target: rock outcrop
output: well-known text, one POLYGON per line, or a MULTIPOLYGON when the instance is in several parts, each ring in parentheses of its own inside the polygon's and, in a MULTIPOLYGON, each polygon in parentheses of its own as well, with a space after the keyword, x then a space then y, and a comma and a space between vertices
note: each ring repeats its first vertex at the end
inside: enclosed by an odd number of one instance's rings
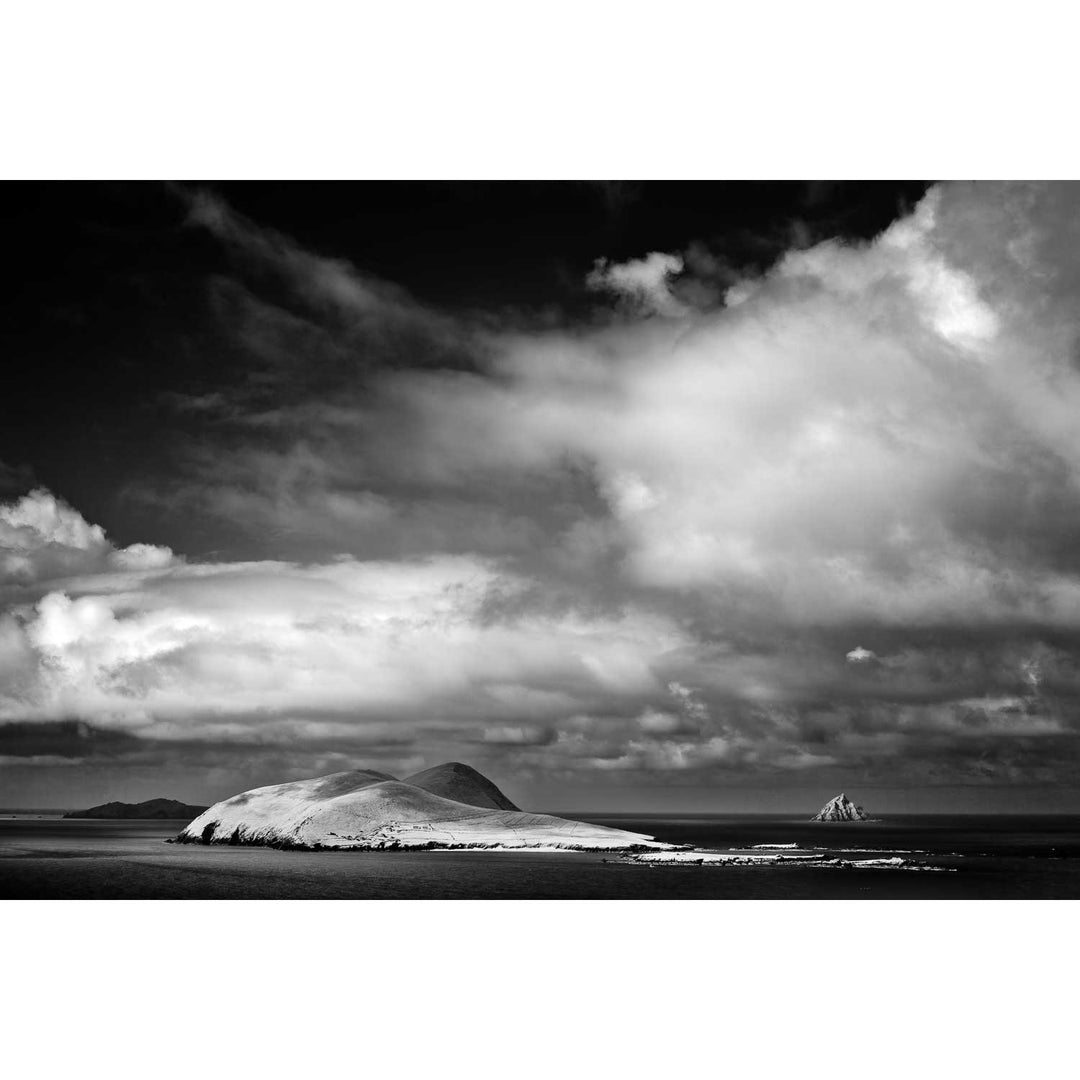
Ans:
POLYGON ((864 870, 956 871, 954 866, 937 866, 902 858, 898 856, 874 859, 844 859, 821 853, 790 855, 739 854, 693 850, 633 853, 625 856, 626 861, 647 866, 692 865, 704 866, 809 867, 816 869, 864 870))
POLYGON ((158 798, 135 804, 119 802, 111 802, 85 810, 70 812, 62 816, 71 819, 135 819, 190 820, 205 812, 205 807, 188 805, 172 799, 158 798))
POLYGON ((450 762, 401 781, 381 772, 357 770, 251 790, 219 802, 190 823, 176 839, 182 843, 257 845, 303 849, 383 849, 454 848, 543 849, 618 851, 672 848, 645 835, 547 815, 518 811, 491 781, 467 766, 450 762))
POLYGON ((812 820, 816 821, 837 822, 865 821, 869 820, 863 809, 852 802, 845 794, 841 793, 826 804, 812 820))

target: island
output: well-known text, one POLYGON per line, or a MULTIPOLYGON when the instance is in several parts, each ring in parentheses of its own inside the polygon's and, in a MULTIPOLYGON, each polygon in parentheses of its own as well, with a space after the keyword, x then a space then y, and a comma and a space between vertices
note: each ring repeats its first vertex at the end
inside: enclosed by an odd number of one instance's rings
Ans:
POLYGON ((172 799, 157 798, 139 803, 110 802, 84 810, 68 812, 62 816, 67 819, 149 819, 190 820, 205 812, 206 807, 189 805, 172 799))
POLYGON ((811 820, 826 822, 847 822, 866 821, 870 820, 862 808, 853 803, 845 794, 841 793, 828 802, 811 820))
POLYGON ((493 782, 468 765, 453 761, 400 780, 376 770, 354 770, 248 790, 215 804, 190 823, 175 839, 180 843, 246 845, 305 850, 482 849, 494 850, 617 851, 672 850, 677 846, 658 842, 651 836, 518 809, 493 782))

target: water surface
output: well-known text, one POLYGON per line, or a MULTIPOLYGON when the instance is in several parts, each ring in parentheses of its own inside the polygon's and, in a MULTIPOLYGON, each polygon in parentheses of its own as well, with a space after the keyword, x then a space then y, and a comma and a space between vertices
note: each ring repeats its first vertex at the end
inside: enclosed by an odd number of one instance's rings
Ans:
POLYGON ((402 899, 443 898, 567 899, 867 899, 1080 898, 1080 816, 894 816, 872 824, 817 824, 764 815, 572 815, 581 819, 652 834, 665 841, 718 850, 765 844, 792 843, 861 857, 855 849, 883 858, 895 854, 957 869, 950 873, 786 867, 649 867, 621 862, 616 856, 583 853, 447 852, 295 852, 258 848, 166 844, 187 822, 73 820, 0 816, 0 898, 402 899))

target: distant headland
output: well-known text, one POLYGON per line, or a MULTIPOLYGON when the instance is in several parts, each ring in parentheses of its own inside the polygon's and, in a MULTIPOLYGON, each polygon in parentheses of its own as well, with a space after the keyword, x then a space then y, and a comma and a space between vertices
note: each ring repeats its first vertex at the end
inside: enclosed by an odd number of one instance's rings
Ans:
POLYGON ((189 805, 172 799, 157 798, 138 803, 111 802, 83 810, 66 813, 62 817, 70 819, 151 819, 190 820, 205 812, 206 807, 189 805))

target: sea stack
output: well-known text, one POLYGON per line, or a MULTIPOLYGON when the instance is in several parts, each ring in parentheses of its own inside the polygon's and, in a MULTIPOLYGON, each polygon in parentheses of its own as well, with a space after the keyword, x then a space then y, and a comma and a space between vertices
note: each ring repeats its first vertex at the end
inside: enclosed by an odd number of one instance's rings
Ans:
POLYGON ((869 820, 863 809, 851 801, 845 794, 841 793, 828 802, 812 820, 828 822, 863 821, 869 820))

